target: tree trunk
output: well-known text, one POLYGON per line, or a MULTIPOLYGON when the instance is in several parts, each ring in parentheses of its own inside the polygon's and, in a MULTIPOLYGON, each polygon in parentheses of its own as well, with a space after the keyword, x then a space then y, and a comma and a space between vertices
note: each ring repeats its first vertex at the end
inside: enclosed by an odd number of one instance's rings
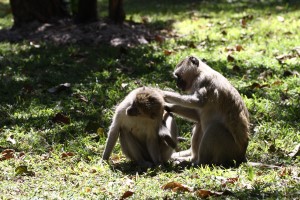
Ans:
POLYGON ((125 12, 123 8, 123 0, 109 0, 109 18, 115 22, 116 23, 123 23, 123 22, 125 19, 125 12))
POLYGON ((95 21, 98 19, 97 8, 97 0, 79 0, 78 5, 78 11, 75 15, 75 22, 78 23, 83 23, 88 22, 95 21))
POLYGON ((14 28, 17 28, 21 26, 34 21, 38 21, 44 23, 48 22, 52 22, 60 18, 63 18, 69 16, 64 3, 63 0, 10 0, 10 3, 14 20, 14 28))

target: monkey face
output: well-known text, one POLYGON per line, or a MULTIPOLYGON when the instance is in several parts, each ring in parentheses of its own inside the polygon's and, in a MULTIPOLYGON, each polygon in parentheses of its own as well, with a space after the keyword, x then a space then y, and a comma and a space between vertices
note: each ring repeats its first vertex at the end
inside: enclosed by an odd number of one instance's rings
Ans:
POLYGON ((162 116, 163 110, 163 102, 162 98, 156 95, 146 92, 142 92, 138 94, 137 93, 136 97, 132 103, 126 110, 126 115, 131 116, 136 116, 148 118, 155 119, 162 116))
POLYGON ((190 56, 182 61, 178 64, 177 65, 174 72, 174 75, 177 80, 177 87, 184 91, 189 91, 191 88, 194 80, 198 75, 198 71, 199 61, 196 57, 190 56))
POLYGON ((132 105, 129 106, 126 110, 126 115, 131 116, 137 116, 141 114, 139 110, 135 104, 133 102, 132 105))

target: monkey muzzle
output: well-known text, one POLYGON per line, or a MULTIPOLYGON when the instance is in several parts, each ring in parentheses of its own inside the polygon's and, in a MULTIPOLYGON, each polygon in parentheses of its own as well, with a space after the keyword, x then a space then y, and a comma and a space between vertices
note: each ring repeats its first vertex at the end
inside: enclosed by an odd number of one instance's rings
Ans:
POLYGON ((176 84, 178 88, 184 91, 185 91, 186 85, 186 81, 184 79, 183 80, 179 74, 175 74, 176 80, 176 84))

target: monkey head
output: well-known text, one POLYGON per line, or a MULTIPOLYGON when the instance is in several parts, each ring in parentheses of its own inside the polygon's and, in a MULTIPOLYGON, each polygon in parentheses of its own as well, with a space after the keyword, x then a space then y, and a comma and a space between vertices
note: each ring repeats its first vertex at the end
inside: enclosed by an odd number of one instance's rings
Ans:
POLYGON ((148 93, 147 89, 144 89, 144 90, 136 94, 136 96, 132 103, 126 110, 126 114, 129 116, 139 116, 153 119, 157 119, 158 117, 162 117, 164 109, 163 105, 164 105, 164 99, 152 91, 148 93))
POLYGON ((189 91, 191 88, 195 78, 198 76, 199 72, 199 67, 200 63, 199 59, 193 56, 189 56, 183 60, 178 64, 177 65, 173 74, 177 80, 177 87, 182 90, 185 91, 189 91))

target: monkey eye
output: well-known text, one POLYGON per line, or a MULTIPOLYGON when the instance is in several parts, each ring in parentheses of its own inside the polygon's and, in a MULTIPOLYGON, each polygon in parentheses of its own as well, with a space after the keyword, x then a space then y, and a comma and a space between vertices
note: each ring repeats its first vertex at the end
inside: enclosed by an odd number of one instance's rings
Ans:
POLYGON ((199 60, 196 58, 192 56, 188 59, 195 65, 198 66, 199 64, 199 60))

